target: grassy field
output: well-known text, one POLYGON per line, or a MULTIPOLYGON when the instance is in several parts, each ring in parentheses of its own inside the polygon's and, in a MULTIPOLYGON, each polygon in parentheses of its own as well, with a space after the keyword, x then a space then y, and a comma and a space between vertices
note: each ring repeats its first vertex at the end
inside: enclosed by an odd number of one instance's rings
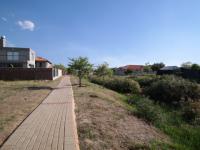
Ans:
POLYGON ((72 76, 71 80, 73 85, 76 107, 76 115, 78 131, 80 146, 81 150, 111 150, 109 149, 118 150, 129 150, 150 149, 150 145, 156 141, 167 141, 167 137, 162 133, 156 129, 152 126, 132 115, 130 109, 134 109, 125 103, 126 96, 120 94, 111 90, 102 87, 95 84, 89 83, 88 81, 84 81, 84 87, 78 87, 76 78, 72 76))
POLYGON ((0 81, 0 145, 5 140, 8 135, 15 129, 28 114, 33 111, 51 91, 53 88, 57 86, 60 80, 59 78, 58 80, 52 81, 0 81))

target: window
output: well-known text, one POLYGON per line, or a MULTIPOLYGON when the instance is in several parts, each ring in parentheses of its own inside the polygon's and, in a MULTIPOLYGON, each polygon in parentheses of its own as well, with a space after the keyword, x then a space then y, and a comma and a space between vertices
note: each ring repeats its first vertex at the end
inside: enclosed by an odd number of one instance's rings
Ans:
POLYGON ((7 52, 7 60, 13 60, 11 61, 16 60, 14 61, 19 60, 19 52, 7 52))

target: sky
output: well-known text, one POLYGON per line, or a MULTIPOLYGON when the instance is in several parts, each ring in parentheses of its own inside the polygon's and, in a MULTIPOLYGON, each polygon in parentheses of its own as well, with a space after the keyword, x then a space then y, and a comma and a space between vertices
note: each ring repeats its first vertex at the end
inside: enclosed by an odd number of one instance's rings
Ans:
POLYGON ((81 56, 89 58, 90 62, 96 65, 106 62, 112 67, 116 67, 131 64, 139 64, 143 65, 147 63, 163 62, 167 65, 180 65, 184 62, 190 61, 194 63, 200 63, 200 0, 1 0, 0 9, 0 35, 6 36, 8 46, 24 47, 28 47, 36 51, 37 55, 44 57, 57 64, 60 63, 67 65, 69 61, 68 58, 75 58, 81 56))

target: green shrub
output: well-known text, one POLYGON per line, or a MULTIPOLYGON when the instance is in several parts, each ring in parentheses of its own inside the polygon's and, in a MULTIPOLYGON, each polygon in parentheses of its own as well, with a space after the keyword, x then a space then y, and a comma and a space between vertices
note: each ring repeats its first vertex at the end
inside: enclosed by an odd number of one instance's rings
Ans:
POLYGON ((185 121, 191 123, 196 120, 194 119, 197 117, 197 113, 192 109, 188 107, 183 110, 183 114, 182 115, 185 121))
POLYGON ((183 120, 191 124, 194 124, 198 125, 198 116, 199 118, 198 111, 193 107, 192 106, 188 101, 188 103, 184 103, 184 105, 182 107, 182 116, 183 120))
POLYGON ((200 97, 200 86, 199 88, 198 84, 194 83, 179 77, 173 76, 163 76, 158 80, 152 83, 149 87, 145 88, 144 93, 144 94, 157 101, 159 101, 167 103, 171 103, 178 102, 182 100, 184 101, 193 100, 198 100, 200 97))
MULTIPOLYGON (((194 150, 199 149, 200 145, 200 126, 194 126, 190 125, 183 121, 184 119, 182 115, 182 111, 180 108, 175 110, 174 108, 164 104, 160 105, 149 99, 144 97, 138 96, 133 96, 126 101, 132 106, 136 108, 133 111, 134 114, 143 119, 150 122, 160 129, 166 134, 170 136, 173 143, 169 145, 168 144, 164 145, 163 144, 159 146, 159 145, 155 144, 152 145, 151 149, 167 149, 188 150, 194 150)), ((190 112, 189 113, 189 117, 191 117, 190 112)))
POLYGON ((159 105, 153 104, 155 103, 151 100, 147 98, 138 96, 132 96, 132 97, 128 99, 128 103, 132 105, 135 105, 136 107, 136 111, 132 112, 136 115, 141 118, 145 119, 145 120, 155 124, 158 120, 162 119, 162 113, 160 108, 159 105))
POLYGON ((151 84, 159 79, 159 76, 153 75, 147 75, 149 76, 145 75, 146 76, 139 76, 133 79, 139 83, 141 87, 146 87, 151 85, 151 84))
POLYGON ((91 82, 101 85, 105 86, 107 88, 123 93, 130 93, 134 94, 142 92, 141 91, 139 84, 135 81, 130 79, 119 77, 108 77, 104 78, 94 76, 89 78, 91 82))

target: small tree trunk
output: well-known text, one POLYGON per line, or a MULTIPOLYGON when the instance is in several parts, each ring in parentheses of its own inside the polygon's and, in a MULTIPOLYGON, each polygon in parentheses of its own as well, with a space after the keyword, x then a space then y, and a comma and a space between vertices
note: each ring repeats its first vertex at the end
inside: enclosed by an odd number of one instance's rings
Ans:
POLYGON ((82 79, 83 78, 79 77, 79 87, 83 86, 82 85, 82 79))
POLYGON ((103 88, 105 88, 105 76, 103 74, 103 88))

